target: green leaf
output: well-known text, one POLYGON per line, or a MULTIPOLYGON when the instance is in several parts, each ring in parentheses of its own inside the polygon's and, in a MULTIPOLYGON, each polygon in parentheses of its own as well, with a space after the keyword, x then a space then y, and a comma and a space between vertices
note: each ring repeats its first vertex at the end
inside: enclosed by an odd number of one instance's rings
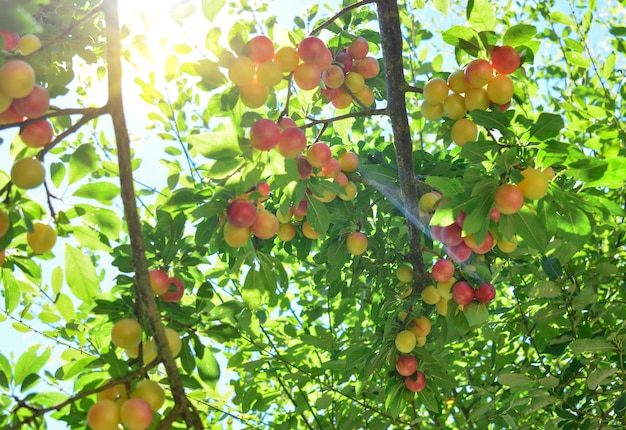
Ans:
POLYGON ((603 339, 578 339, 571 342, 570 346, 572 353, 578 355, 578 354, 589 353, 604 354, 609 352, 615 349, 615 346, 609 342, 603 339))
POLYGON ((548 238, 545 226, 538 217, 531 212, 528 208, 524 207, 518 212, 508 216, 513 223, 518 234, 524 241, 524 245, 539 251, 544 251, 548 244, 548 238))
POLYGON ((614 368, 608 368, 604 369, 596 369, 589 374, 587 378, 587 384, 589 389, 594 390, 601 385, 605 385, 611 382, 610 378, 618 372, 618 369, 614 368))
POLYGON ((568 15, 563 12, 559 11, 555 11, 550 13, 550 18, 554 21, 561 24, 568 26, 574 27, 576 24, 568 15))
MULTIPOLYGON (((505 114, 498 109, 495 109, 490 111, 486 111, 475 109, 470 112, 470 116, 475 123, 489 129, 497 130, 504 134, 510 134, 508 128, 510 125, 510 120, 505 114)), ((496 149, 497 148, 501 147, 493 142, 489 141, 484 143, 495 144, 496 149)))
POLYGON ((536 26, 525 24, 517 24, 508 28, 505 33, 503 37, 503 45, 513 46, 514 47, 522 45, 528 42, 533 39, 537 32, 536 26))
POLYGON ((91 259, 80 250, 70 245, 66 241, 65 246, 65 265, 66 281, 74 296, 86 303, 90 303, 99 291, 99 280, 91 259))
POLYGON ((19 286, 11 271, 6 270, 2 270, 2 282, 4 289, 4 298, 6 313, 9 314, 13 312, 17 307, 19 305, 20 301, 21 294, 19 286))
POLYGON ((240 313, 240 312, 244 307, 242 303, 232 300, 223 303, 219 305, 212 309, 206 317, 209 320, 223 320, 221 321, 233 320, 236 315, 240 313))
POLYGON ((206 19, 211 23, 219 13, 221 9, 222 9, 226 2, 225 0, 202 0, 202 7, 203 13, 206 19))
POLYGON ((538 140, 543 141, 556 137, 559 135, 564 126, 563 118, 559 114, 541 113, 536 122, 532 126, 530 130, 530 135, 538 140))
POLYGON ((464 313, 468 323, 470 327, 477 327, 482 325, 489 320, 489 314, 485 304, 483 303, 472 302, 465 307, 464 313))
POLYGON ((70 158, 69 165, 69 173, 68 182, 71 184, 83 178, 94 171, 98 168, 99 158, 92 144, 83 144, 76 149, 70 158))
MULTIPOLYGON (((594 179, 587 176, 587 180, 577 177, 575 178, 577 179, 585 181, 587 187, 595 187, 618 188, 624 187, 626 184, 626 157, 612 157, 605 160, 601 160, 593 159, 594 162, 603 161, 605 167, 599 167, 593 176, 598 175, 602 169, 602 175, 594 179)), ((570 164, 570 168, 576 169, 571 164, 577 165, 575 163, 570 164)))
POLYGON ((237 136, 234 131, 219 131, 192 135, 188 138, 190 146, 206 158, 217 160, 221 160, 236 157, 241 154, 237 136))
POLYGON ((94 199, 104 204, 111 204, 113 199, 119 196, 120 192, 119 186, 109 182, 100 181, 96 183, 90 183, 82 185, 74 192, 73 196, 90 199, 94 199))
POLYGON ((495 30, 496 24, 496 17, 494 8, 489 0, 475 0, 472 2, 468 2, 468 9, 469 23, 471 24, 472 28, 478 31, 491 31, 495 30))
POLYGON ((16 364, 14 372, 14 385, 19 385, 23 383, 29 374, 37 373, 47 362, 50 357, 51 352, 50 348, 46 348, 40 356, 36 352, 40 349, 40 345, 34 345, 30 347, 21 355, 16 364))
POLYGON ((502 372, 497 377, 500 384, 514 388, 524 386, 532 382, 532 379, 524 375, 517 373, 506 372, 502 372))
POLYGON ((450 178, 433 176, 427 176, 425 179, 425 183, 435 188, 441 192, 443 196, 453 196, 459 194, 463 191, 463 187, 458 179, 454 178, 450 178))
POLYGON ((460 26, 453 26, 442 34, 442 37, 444 42, 453 46, 458 47, 471 54, 477 55, 483 48, 476 31, 472 28, 460 26))
POLYGON ((495 142, 491 141, 471 141, 464 144, 461 148, 460 155, 464 158, 471 162, 476 163, 480 163, 489 159, 488 154, 492 152, 496 153, 502 147, 495 142))
POLYGON ((563 270, 559 260, 554 257, 543 257, 541 261, 541 265, 544 271, 549 278, 553 280, 563 275, 563 270))
POLYGON ((65 294, 59 294, 59 295, 55 303, 56 308, 64 319, 69 322, 76 320, 76 314, 73 302, 69 296, 65 294))
POLYGON ((314 198, 308 198, 308 206, 306 218, 309 222, 315 231, 321 235, 325 235, 328 228, 330 224, 330 216, 326 204, 314 198))

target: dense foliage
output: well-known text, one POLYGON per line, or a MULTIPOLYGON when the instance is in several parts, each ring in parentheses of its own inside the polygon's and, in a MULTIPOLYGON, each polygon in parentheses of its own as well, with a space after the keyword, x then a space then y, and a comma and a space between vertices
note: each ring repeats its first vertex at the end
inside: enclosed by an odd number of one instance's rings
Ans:
MULTIPOLYGON (((26 48, 0 51, 0 67, 16 60, 27 62, 52 99, 45 115, 6 117, 0 96, 1 167, 0 242, 2 253, 0 323, 4 344, 29 333, 18 354, 0 349, 0 428, 46 428, 56 419, 73 428, 87 428, 88 412, 105 397, 121 403, 146 379, 158 382, 165 390, 164 406, 157 405, 150 428, 373 428, 565 428, 623 428, 626 424, 625 302, 626 107, 624 103, 626 12, 620 2, 532 1, 344 1, 334 10, 313 5, 284 29, 272 15, 279 1, 191 1, 171 6, 166 20, 176 31, 149 32, 152 17, 120 24, 117 1, 0 0, 0 31, 37 35, 43 46, 29 54, 26 48), (421 103, 439 99, 423 88, 434 79, 446 79, 476 58, 489 60, 495 46, 512 46, 522 64, 508 73, 515 88, 510 106, 463 109, 457 121, 478 124, 478 133, 460 142, 450 110, 439 121, 421 103), (355 59, 362 40, 374 62, 343 75, 334 93, 332 78, 313 74, 313 87, 306 89, 309 69, 293 70, 300 64, 319 64, 324 59, 310 59, 301 42, 311 36, 320 37, 345 72, 338 56, 345 48, 355 59), (273 125, 285 116, 292 119, 310 147, 316 142, 326 142, 346 178, 320 171, 317 154, 298 160, 281 147, 260 148, 286 130, 273 125), (525 193, 520 207, 508 213, 497 197, 501 184, 520 185, 534 171, 550 180, 545 197, 525 193), (439 234, 449 224, 480 243, 491 236, 492 245, 465 258, 439 234), (470 298, 464 307, 450 291, 455 281, 495 286, 495 301, 470 298), (15 161, 35 157, 45 165, 45 185, 30 187, 24 171, 11 171, 15 161), (265 59, 252 41, 258 35, 269 36, 275 50, 290 45, 283 60, 296 62, 278 71, 278 53, 265 59), (26 145, 28 126, 44 118, 53 126, 54 136, 41 145, 26 145), (413 355, 426 386, 409 386, 395 360, 413 355), (248 230, 245 213, 235 222, 233 201, 250 201, 254 217, 267 223, 248 230), (42 224, 52 226, 59 237, 50 251, 47 238, 33 239, 42 224), (432 267, 443 259, 454 261, 454 281, 432 267), (246 64, 266 84, 248 87, 246 64), (341 156, 348 152, 359 156, 356 171, 341 156), (162 273, 167 293, 153 291, 162 273), (124 329, 139 322, 136 340, 124 329), (301 201, 306 201, 306 219, 296 214, 301 201), (313 175, 302 174, 304 164, 312 164, 313 175), (234 12, 243 18, 222 24, 234 12), (418 321, 432 327, 422 333, 418 321), (112 335, 113 325, 125 333, 112 335)), ((122 422, 129 425, 140 406, 121 407, 122 422)))

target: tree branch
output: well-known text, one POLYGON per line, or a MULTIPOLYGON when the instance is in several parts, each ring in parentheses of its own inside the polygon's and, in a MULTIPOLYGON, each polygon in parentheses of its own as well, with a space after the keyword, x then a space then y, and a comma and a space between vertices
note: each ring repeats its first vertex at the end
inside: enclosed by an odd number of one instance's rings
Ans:
POLYGON ((337 19, 344 14, 353 9, 363 6, 367 4, 373 3, 377 0, 363 0, 348 6, 342 9, 337 13, 325 21, 320 25, 311 31, 310 35, 315 35, 328 26, 337 19))
POLYGON ((115 139, 117 146, 120 175, 121 196, 131 244, 133 263, 135 270, 136 281, 135 288, 146 317, 150 324, 159 353, 169 379, 170 386, 175 403, 181 408, 183 418, 188 427, 201 430, 203 426, 197 411, 186 396, 179 371, 169 347, 157 305, 149 283, 148 269, 142 232, 133 184, 133 175, 131 161, 130 140, 125 120, 122 96, 122 78, 120 28, 117 6, 117 0, 105 0, 104 7, 106 26, 106 38, 107 44, 106 57, 108 74, 109 96, 107 104, 113 123, 115 139))
POLYGON ((419 219, 417 188, 413 160, 413 145, 408 120, 405 94, 408 88, 404 75, 403 62, 402 36, 397 2, 388 0, 376 0, 378 10, 381 39, 385 70, 387 89, 387 113, 390 117, 397 162, 400 187, 403 203, 402 211, 407 218, 409 249, 409 260, 412 264, 415 274, 415 283, 414 294, 420 292, 428 284, 428 276, 422 259, 421 236, 421 231, 418 225, 413 221, 419 219))

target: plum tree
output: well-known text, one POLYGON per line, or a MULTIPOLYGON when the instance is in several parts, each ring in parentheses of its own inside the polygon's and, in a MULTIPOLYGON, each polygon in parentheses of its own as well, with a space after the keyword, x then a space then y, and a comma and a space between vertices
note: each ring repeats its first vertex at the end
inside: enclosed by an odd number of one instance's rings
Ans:
POLYGON ((0 1, 0 137, 6 150, 0 180, 1 329, 9 337, 0 356, 0 427, 13 430, 49 427, 53 418, 66 427, 141 428, 371 428, 504 427, 543 428, 557 417, 562 428, 624 428, 624 375, 620 370, 620 322, 625 318, 619 277, 626 258, 623 235, 625 164, 621 139, 626 112, 618 97, 623 86, 620 12, 614 2, 531 5, 499 10, 490 2, 431 2, 429 13, 397 1, 345 2, 332 11, 313 3, 288 21, 298 2, 280 2, 281 17, 273 17, 278 2, 171 2, 161 26, 161 2, 126 2, 119 16, 120 2, 0 1), (141 326, 137 338, 122 348, 114 347, 109 329, 130 315, 141 326), (97 424, 103 400, 114 401, 111 421, 97 424), (47 240, 32 241, 46 224, 47 240), (29 342, 11 341, 27 333, 29 342), (57 231, 64 243, 52 245, 57 231), (568 36, 554 44, 554 34, 568 36))

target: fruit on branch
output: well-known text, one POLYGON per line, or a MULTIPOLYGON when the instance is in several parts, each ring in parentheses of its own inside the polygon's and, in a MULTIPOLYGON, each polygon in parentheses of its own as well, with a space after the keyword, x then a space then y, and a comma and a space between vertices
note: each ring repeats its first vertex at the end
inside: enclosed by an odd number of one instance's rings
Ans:
POLYGON ((35 85, 31 92, 25 97, 13 100, 14 106, 16 111, 20 114, 28 118, 36 118, 42 116, 48 111, 50 104, 50 97, 47 90, 39 85, 35 85))
POLYGON ((140 344, 142 337, 142 328, 138 321, 132 318, 123 318, 114 324, 111 331, 111 340, 115 346, 125 349, 130 349, 136 347, 140 344))
POLYGON ((481 303, 489 303, 495 299, 496 293, 495 287, 491 283, 484 282, 474 291, 474 296, 477 301, 481 303))
POLYGON ((522 193, 524 197, 530 200, 538 200, 543 198, 547 193, 549 186, 549 182, 547 176, 540 170, 532 168, 526 168, 521 173, 524 179, 517 184, 517 186, 522 193))
POLYGON ((303 39, 298 46, 297 50, 298 54, 304 63, 316 64, 322 61, 327 54, 328 49, 326 45, 320 38, 314 36, 310 36, 303 39))
POLYGON ((347 176, 344 172, 340 172, 335 179, 335 182, 345 188, 348 184, 350 182, 347 176))
POLYGON ((33 223, 33 232, 27 232, 26 238, 28 244, 33 252, 37 254, 43 254, 51 251, 55 244, 57 237, 57 233, 55 229, 47 224, 39 223, 33 223))
POLYGON ((346 246, 348 251, 353 255, 357 256, 363 254, 367 249, 368 244, 368 240, 366 235, 359 231, 354 231, 347 236, 346 241, 346 246))
POLYGON ((4 99, 11 100, 10 106, 3 111, 0 115, 0 125, 5 124, 11 124, 21 122, 24 120, 24 116, 20 114, 16 111, 14 106, 11 99, 6 96, 0 91, 0 103, 4 99))
POLYGON ((523 204, 524 198, 522 191, 516 186, 512 184, 501 184, 496 190, 494 197, 494 204, 496 208, 501 214, 510 215, 519 211, 523 204))
POLYGON ((163 405, 165 401, 165 393, 162 387, 157 382, 147 379, 145 379, 138 382, 135 388, 131 394, 131 398, 140 398, 146 401, 153 411, 158 411, 163 405))
POLYGON ((458 245, 463 242, 462 229, 458 224, 454 223, 452 224, 441 228, 439 235, 439 240, 445 244, 449 246, 454 246, 458 245))
POLYGON ((247 44, 247 53, 251 60, 258 64, 271 61, 274 57, 274 45, 272 41, 266 36, 262 35, 257 35, 250 39, 247 44))
POLYGON ((492 65, 486 60, 482 59, 475 59, 468 64, 465 69, 464 74, 466 80, 471 88, 481 88, 485 86, 493 76, 494 72, 492 65))
POLYGON ((87 416, 87 424, 90 430, 117 430, 121 421, 120 412, 120 407, 115 401, 107 399, 97 401, 88 411, 87 416))
POLYGON ((227 219, 229 223, 236 227, 250 227, 256 219, 258 211, 256 205, 249 201, 242 198, 237 198, 229 204, 226 213, 227 219))
POLYGON ((41 120, 29 124, 22 128, 20 132, 20 138, 25 145, 34 148, 40 148, 45 146, 52 142, 54 131, 52 124, 47 120, 41 120))
POLYGON ((279 239, 285 242, 288 242, 294 239, 296 235, 296 229, 294 225, 289 222, 281 223, 277 232, 277 235, 279 239))
POLYGON ((428 285, 422 290, 421 294, 422 302, 423 300, 426 304, 433 305, 437 304, 441 298, 440 294, 434 285, 428 285))
POLYGON ((320 233, 314 230, 309 221, 305 220, 302 225, 302 232, 305 237, 312 240, 318 239, 320 237, 320 233))
POLYGON ((19 46, 20 37, 18 33, 11 32, 6 30, 0 30, 0 35, 3 39, 3 41, 0 45, 0 49, 5 51, 10 52, 14 51, 19 46))
MULTIPOLYGON (((158 357, 156 342, 152 337, 142 344, 142 348, 143 364, 146 365, 154 361, 158 357)), ((129 358, 138 358, 138 348, 131 348, 125 350, 129 358)))
POLYGON ((336 65, 332 65, 323 71, 321 77, 326 87, 331 89, 338 88, 342 86, 345 80, 345 75, 343 70, 340 66, 336 65))
POLYGON ((291 208, 292 213, 294 217, 302 217, 306 216, 306 214, 308 207, 308 202, 305 198, 298 203, 298 205, 292 205, 291 208))
POLYGON ((185 290, 184 285, 181 279, 175 276, 168 278, 168 288, 166 292, 160 295, 164 302, 169 302, 178 303, 182 299, 185 290))
POLYGON ((489 215, 492 220, 497 223, 500 219, 500 212, 495 207, 491 209, 489 215))
POLYGON ((149 271, 149 280, 151 288, 154 294, 160 295, 168 291, 170 284, 169 277, 165 271, 158 269, 154 269, 149 271))
POLYGON ((402 264, 404 265, 399 266, 396 272, 396 275, 399 281, 403 283, 408 283, 412 282, 414 278, 414 274, 413 270, 411 266, 407 264, 402 264))
POLYGON ((413 318, 412 323, 409 329, 415 336, 416 338, 425 337, 430 333, 431 329, 431 322, 426 316, 422 316, 418 318, 417 317, 413 318))
POLYGON ((549 181, 553 180, 554 179, 556 175, 554 170, 553 167, 548 167, 544 169, 543 172, 548 180, 549 181))
POLYGON ((465 118, 461 118, 454 123, 451 129, 451 137, 454 143, 460 146, 466 145, 465 143, 476 140, 478 136, 478 129, 476 125, 472 120, 465 118))
POLYGON ((439 259, 433 266, 431 272, 432 277, 438 282, 445 282, 449 281, 452 277, 454 273, 455 269, 454 265, 451 261, 444 259, 439 259))
POLYGON ((300 179, 303 180, 309 179, 311 177, 313 170, 313 166, 309 162, 306 155, 301 154, 296 156, 296 160, 298 173, 300 179))
POLYGON ((316 194, 312 194, 312 197, 319 201, 326 203, 328 203, 332 201, 336 198, 336 194, 331 192, 331 191, 325 189, 321 191, 324 193, 322 194, 324 195, 320 196, 316 194))
POLYGON ((421 108, 421 113, 424 118, 431 121, 436 121, 442 118, 444 113, 443 108, 443 103, 429 103, 425 101, 421 105, 420 110, 421 108))
POLYGON ((404 355, 402 354, 397 357, 396 366, 396 372, 402 376, 409 376, 416 372, 418 364, 416 357, 412 355, 404 355))
POLYGON ((470 88, 469 84, 465 78, 465 74, 464 70, 457 70, 449 75, 447 80, 447 84, 450 90, 458 94, 462 94, 466 92, 470 88))
POLYGON ((352 200, 356 197, 357 191, 356 185, 351 181, 349 181, 344 187, 345 192, 337 195, 339 196, 341 200, 347 201, 351 201, 352 200))
POLYGON ((332 158, 332 154, 330 148, 326 143, 322 142, 317 142, 312 145, 308 148, 306 155, 307 160, 312 167, 317 168, 321 168, 325 166, 329 163, 332 158))
POLYGON ((464 97, 459 94, 453 93, 448 96, 445 100, 443 104, 443 111, 445 115, 449 118, 453 120, 458 120, 462 118, 467 114, 467 110, 464 97))
POLYGON ((368 107, 374 104, 375 99, 374 94, 370 88, 365 84, 362 89, 354 94, 353 100, 358 104, 368 107))
POLYGON ((406 354, 410 353, 415 347, 417 343, 417 340, 415 336, 411 331, 407 330, 401 330, 396 336, 394 342, 396 347, 399 352, 406 354))
POLYGON ((343 152, 338 158, 339 163, 343 172, 349 173, 353 173, 358 169, 359 161, 357 154, 350 152, 343 152))
POLYGON ((436 287, 442 298, 449 299, 453 298, 452 297, 452 289, 453 285, 458 281, 455 277, 451 277, 448 281, 444 282, 437 282, 437 283, 436 287))
POLYGON ((356 94, 363 89, 365 85, 365 81, 363 77, 360 73, 354 71, 350 71, 345 77, 345 85, 352 94, 356 94))
POLYGON ((363 76, 364 79, 370 79, 375 77, 379 75, 380 70, 380 66, 378 62, 375 58, 370 56, 366 56, 366 57, 359 61, 356 66, 356 71, 363 76))
POLYGON ((256 72, 257 80, 263 85, 267 87, 272 88, 279 84, 283 79, 283 72, 281 66, 277 63, 271 61, 267 61, 258 65, 256 72))
POLYGON ((339 64, 345 74, 352 70, 354 61, 353 62, 353 57, 344 49, 339 52, 335 58, 335 62, 339 64))
POLYGON ((153 418, 153 411, 147 401, 141 398, 131 398, 125 402, 120 408, 120 420, 127 430, 146 430, 152 422, 153 418))
POLYGON ((483 255, 490 251, 495 245, 495 241, 492 234, 488 231, 485 238, 482 243, 478 244, 476 242, 473 234, 466 236, 464 239, 465 244, 474 252, 477 254, 483 255))
POLYGON ((306 137, 304 132, 300 128, 294 127, 285 127, 280 133, 277 144, 277 148, 279 152, 283 157, 291 159, 295 158, 305 150, 306 146, 306 137))
POLYGON ((474 289, 465 281, 460 281, 455 284, 452 289, 452 295, 453 299, 457 304, 461 305, 465 305, 471 303, 474 299, 474 289))
POLYGON ((359 35, 347 48, 347 53, 355 60, 360 60, 366 57, 369 51, 369 46, 367 40, 359 35))
POLYGON ((243 246, 247 242, 250 237, 251 232, 249 227, 239 227, 235 226, 228 222, 227 221, 224 225, 223 233, 225 242, 230 246, 236 248, 243 246))
POLYGON ((23 36, 19 40, 18 49, 22 55, 28 55, 40 49, 42 45, 40 38, 33 34, 28 34, 23 36))
POLYGON ((239 97, 242 103, 247 107, 254 109, 258 108, 264 105, 266 101, 269 94, 269 88, 259 82, 256 79, 240 87, 239 97))
POLYGON ((506 254, 512 253, 517 247, 517 240, 515 236, 510 240, 507 240, 503 238, 498 240, 496 244, 498 248, 501 251, 506 254))
POLYGON ((256 218, 250 228, 251 232, 257 237, 261 239, 269 239, 273 237, 277 234, 279 226, 279 222, 274 214, 266 209, 262 208, 258 210, 256 218))
MULTIPOLYGON (((13 165, 10 173, 13 184, 22 189, 29 189, 36 188, 44 182, 45 174, 45 169, 42 162, 38 159, 34 157, 17 160, 13 165)), ((37 137, 36 131, 33 131, 27 134, 27 140, 36 139, 37 137)))
POLYGON ((521 59, 519 54, 516 49, 510 46, 495 46, 491 52, 490 59, 492 65, 495 71, 500 74, 508 74, 512 73, 520 67, 521 59))
POLYGON ((252 82, 255 76, 255 65, 253 60, 246 56, 241 56, 231 60, 228 66, 228 77, 233 84, 237 86, 242 86, 251 82, 252 82))
POLYGON ((4 211, 0 209, 0 237, 3 237, 8 231, 11 225, 10 219, 8 215, 4 211))
POLYGON ((449 88, 446 81, 440 78, 433 78, 426 83, 423 89, 423 96, 425 101, 429 103, 436 104, 440 104, 444 102, 448 96, 449 92, 449 88))
POLYGON ((125 400, 128 398, 126 388, 124 384, 116 384, 105 389, 97 393, 97 401, 104 400, 104 399, 116 401, 121 400, 125 400))
POLYGON ((319 176, 335 179, 341 172, 341 166, 338 160, 332 157, 328 164, 327 164, 320 170, 319 176))
POLYGON ((165 327, 165 333, 170 350, 173 357, 177 357, 180 352, 182 348, 182 342, 178 333, 173 329, 169 327, 165 327))
POLYGON ((421 371, 417 371, 414 378, 411 376, 407 376, 405 379, 405 385, 409 391, 415 392, 419 392, 423 390, 426 384, 425 375, 421 371))
POLYGON ((344 109, 350 106, 353 100, 351 95, 342 87, 333 91, 336 91, 331 100, 333 106, 338 109, 344 109))
POLYGON ((471 88, 466 91, 464 98, 466 110, 470 112, 473 110, 487 110, 490 105, 490 101, 487 92, 484 88, 471 88))
POLYGON ((25 97, 32 91, 35 85, 35 73, 33 68, 27 63, 21 60, 10 60, 0 67, 0 91, 4 93, 5 95, 14 99, 17 99, 25 97))
POLYGON ((281 68, 284 73, 289 73, 293 72, 300 62, 300 58, 297 51, 294 47, 288 46, 283 46, 275 52, 274 60, 281 68))
POLYGON ((463 242, 453 246, 448 246, 447 251, 449 257, 454 261, 458 263, 461 263, 466 261, 470 258, 472 254, 472 250, 463 242))
POLYGON ((514 84, 510 77, 506 75, 496 75, 488 82, 486 91, 490 101, 499 105, 504 105, 510 101, 514 93, 514 84))
POLYGON ((322 77, 322 72, 320 68, 317 64, 309 63, 302 63, 297 66, 293 73, 293 77, 295 82, 298 87, 304 90, 312 90, 318 86, 322 77))
POLYGON ((440 300, 436 305, 436 308, 439 315, 446 317, 447 315, 448 310, 449 298, 446 298, 442 296, 440 300))

